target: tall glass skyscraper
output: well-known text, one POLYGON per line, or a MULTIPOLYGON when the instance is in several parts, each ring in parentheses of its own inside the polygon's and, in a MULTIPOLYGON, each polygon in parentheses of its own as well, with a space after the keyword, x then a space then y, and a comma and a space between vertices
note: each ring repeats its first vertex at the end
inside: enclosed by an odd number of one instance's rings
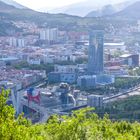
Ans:
POLYGON ((99 74, 103 73, 104 68, 104 64, 103 60, 104 61, 103 57, 104 49, 104 31, 102 30, 92 30, 94 31, 90 31, 89 36, 89 41, 88 56, 88 74, 92 75, 95 74, 99 74))

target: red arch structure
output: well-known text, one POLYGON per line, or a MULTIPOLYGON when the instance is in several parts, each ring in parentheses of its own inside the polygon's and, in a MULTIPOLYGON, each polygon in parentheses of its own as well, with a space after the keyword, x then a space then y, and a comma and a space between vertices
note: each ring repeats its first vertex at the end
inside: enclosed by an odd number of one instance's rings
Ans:
POLYGON ((28 104, 30 101, 34 101, 40 104, 40 93, 36 96, 34 96, 28 95, 28 104))

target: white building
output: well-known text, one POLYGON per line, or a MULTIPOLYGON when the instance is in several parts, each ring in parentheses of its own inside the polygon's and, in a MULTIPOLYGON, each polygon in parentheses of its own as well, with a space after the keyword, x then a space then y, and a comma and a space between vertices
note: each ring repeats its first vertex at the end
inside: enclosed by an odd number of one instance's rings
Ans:
POLYGON ((137 22, 138 28, 139 33, 140 31, 140 20, 138 20, 137 22))
POLYGON ((25 47, 25 40, 21 38, 17 40, 18 47, 25 47))
POLYGON ((74 55, 70 55, 70 61, 75 62, 77 57, 74 55))
POLYGON ((58 38, 58 29, 56 28, 49 28, 47 29, 41 29, 40 32, 40 38, 41 40, 45 40, 49 42, 57 42, 58 38))
POLYGON ((23 38, 19 38, 11 37, 9 39, 9 45, 15 47, 25 47, 25 40, 23 38))
POLYGON ((15 47, 17 47, 17 38, 13 37, 10 37, 9 40, 9 45, 15 47))
POLYGON ((41 31, 40 29, 40 39, 42 40, 46 40, 46 31, 42 29, 41 31))
POLYGON ((54 70, 55 72, 64 73, 76 73, 77 71, 77 66, 71 65, 64 65, 66 66, 59 65, 55 65, 54 70))
POLYGON ((56 61, 59 61, 57 62, 62 61, 68 61, 69 59, 69 55, 59 55, 57 56, 56 57, 56 61))
POLYGON ((43 55, 43 61, 45 64, 50 63, 50 64, 54 63, 55 59, 55 56, 53 55, 43 55))
POLYGON ((121 43, 104 43, 105 49, 112 51, 110 52, 115 52, 116 50, 125 51, 127 47, 124 42, 119 42, 121 43))

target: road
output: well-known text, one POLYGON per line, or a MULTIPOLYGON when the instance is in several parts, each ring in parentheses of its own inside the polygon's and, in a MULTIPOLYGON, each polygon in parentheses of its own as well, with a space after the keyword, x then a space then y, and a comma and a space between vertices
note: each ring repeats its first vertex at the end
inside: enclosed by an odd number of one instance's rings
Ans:
POLYGON ((106 97, 103 99, 104 103, 112 102, 113 101, 117 100, 121 98, 126 98, 130 96, 139 95, 140 95, 139 88, 140 90, 140 86, 134 88, 133 89, 129 89, 125 91, 109 97, 106 97))

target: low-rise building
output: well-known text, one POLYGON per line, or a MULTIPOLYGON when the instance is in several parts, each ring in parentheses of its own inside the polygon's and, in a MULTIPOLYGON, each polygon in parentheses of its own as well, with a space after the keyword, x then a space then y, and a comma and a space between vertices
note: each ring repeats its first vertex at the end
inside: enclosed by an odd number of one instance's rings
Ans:
POLYGON ((74 84, 75 83, 77 78, 76 73, 61 73, 60 76, 61 82, 65 82, 70 84, 74 84))
POLYGON ((115 76, 113 75, 106 75, 108 74, 104 75, 106 74, 100 74, 102 75, 97 75, 97 80, 96 80, 98 85, 104 85, 111 84, 115 82, 115 76))
POLYGON ((52 72, 48 74, 48 79, 50 83, 58 83, 63 82, 71 84, 74 84, 76 82, 77 78, 77 77, 76 73, 64 73, 56 72, 52 72))
POLYGON ((131 67, 138 67, 139 65, 139 55, 137 54, 125 54, 119 57, 123 60, 123 64, 126 65, 130 66, 131 67))
POLYGON ((87 98, 87 105, 91 107, 103 107, 103 96, 97 95, 89 95, 87 98))
POLYGON ((54 70, 55 72, 66 73, 76 73, 77 71, 77 66, 73 65, 64 65, 66 66, 59 65, 55 65, 54 70))
POLYGON ((40 65, 41 64, 41 60, 38 58, 30 58, 30 60, 29 58, 27 62, 32 65, 40 65))
POLYGON ((77 84, 80 88, 85 89, 91 89, 95 87, 96 85, 96 78, 97 80, 96 75, 86 75, 78 77, 77 82, 77 84))
POLYGON ((103 75, 86 75, 78 77, 77 84, 80 88, 85 89, 92 89, 96 87, 98 85, 106 85, 111 84, 115 82, 115 77, 112 75, 107 75, 101 74, 103 75))

